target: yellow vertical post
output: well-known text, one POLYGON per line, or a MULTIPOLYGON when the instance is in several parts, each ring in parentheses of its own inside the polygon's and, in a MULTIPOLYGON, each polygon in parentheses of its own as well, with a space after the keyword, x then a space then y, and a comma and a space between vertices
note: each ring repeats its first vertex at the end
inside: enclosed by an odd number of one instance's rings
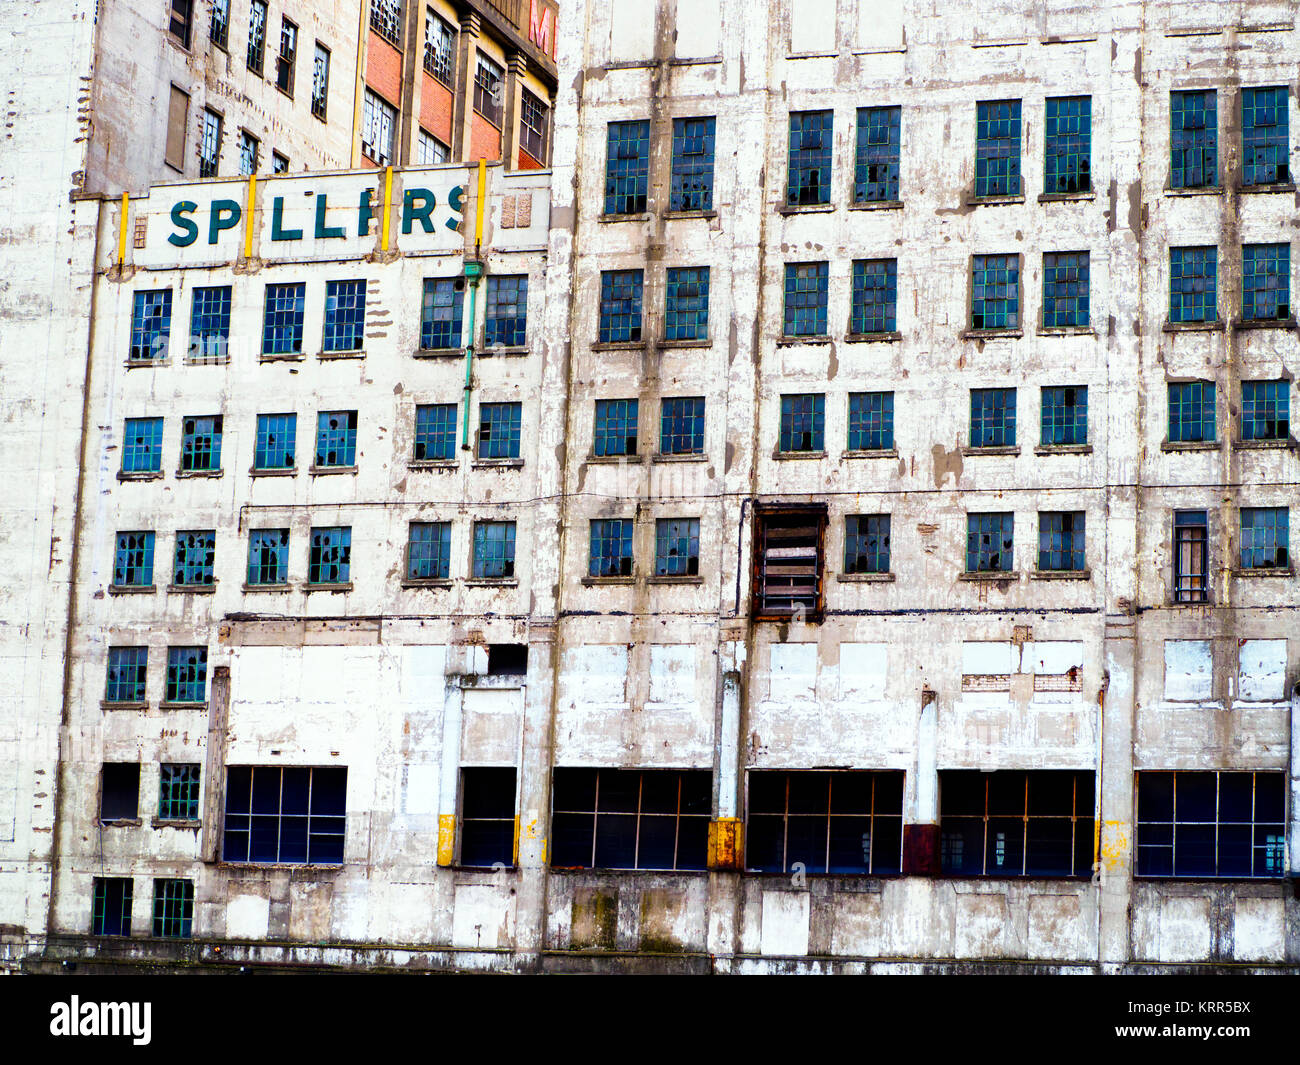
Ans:
POLYGON ((385 168, 385 187, 382 220, 381 249, 385 251, 389 250, 391 213, 391 206, 393 175, 393 169, 391 165, 385 168))
POLYGON ((117 265, 120 267, 124 265, 127 247, 129 216, 129 193, 123 192, 121 200, 117 265))
POLYGON ((256 206, 256 175, 250 174, 249 179, 248 195, 245 216, 244 258, 248 260, 252 258, 254 226, 254 214, 256 206))
POLYGON ((481 157, 478 161, 478 176, 476 206, 475 233, 475 248, 477 253, 482 240, 486 174, 485 159, 481 157))

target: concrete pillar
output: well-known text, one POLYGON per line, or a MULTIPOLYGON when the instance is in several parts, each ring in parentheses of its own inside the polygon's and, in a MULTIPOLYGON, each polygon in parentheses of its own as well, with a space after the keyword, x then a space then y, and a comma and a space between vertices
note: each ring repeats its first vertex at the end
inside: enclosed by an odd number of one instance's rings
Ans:
POLYGON ((473 107, 474 78, 477 66, 477 44, 481 31, 480 15, 471 11, 463 14, 461 20, 461 30, 457 40, 457 89, 454 96, 452 130, 451 159, 463 161, 470 142, 473 107))
POLYGON ((228 734, 228 716, 230 692, 230 667, 218 665, 213 671, 208 708, 208 731, 206 747, 206 762, 202 784, 204 797, 203 812, 203 827, 200 850, 201 861, 210 863, 220 859, 220 844, 223 831, 223 800, 226 789, 225 775, 228 734))
POLYGON ((921 694, 922 703, 917 726, 916 756, 905 794, 903 869, 905 875, 938 875, 941 871, 940 838, 938 808, 937 731, 937 694, 926 687, 921 694))
POLYGON ((506 170, 518 170, 519 144, 520 140, 519 125, 523 79, 527 69, 527 60, 522 52, 516 51, 509 54, 506 74, 502 137, 502 157, 506 170))
POLYGON ((424 22, 427 17, 425 4, 411 3, 406 6, 403 34, 403 56, 398 145, 396 165, 405 166, 410 165, 416 157, 416 144, 418 138, 423 57, 424 22))
POLYGON ((1289 796, 1289 829, 1288 864, 1290 877, 1300 880, 1300 682, 1291 691, 1290 706, 1289 796))
POLYGON ((552 710, 555 688, 556 628, 553 623, 534 624, 529 627, 528 679, 525 691, 519 766, 518 848, 517 859, 517 897, 515 948, 519 967, 526 970, 538 966, 546 935, 547 883, 549 854, 548 839, 550 819, 553 739, 552 710))
POLYGON ((455 849, 459 770, 461 758, 463 690, 461 675, 447 676, 442 723, 442 747, 439 780, 437 865, 450 868, 455 862, 455 849))

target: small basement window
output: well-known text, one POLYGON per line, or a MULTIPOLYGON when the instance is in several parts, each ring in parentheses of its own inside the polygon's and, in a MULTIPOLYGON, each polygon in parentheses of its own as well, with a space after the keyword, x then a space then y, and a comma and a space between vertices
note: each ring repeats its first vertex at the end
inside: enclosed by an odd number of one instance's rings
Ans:
POLYGON ((753 574, 754 613, 757 620, 782 620, 797 617, 810 621, 820 621, 823 609, 824 536, 827 519, 827 510, 823 507, 761 507, 756 510, 753 574))
POLYGON ((528 665, 528 646, 524 644, 488 644, 488 664, 487 675, 492 676, 526 676, 528 665))
POLYGON ((138 763, 104 763, 102 774, 101 809, 100 821, 105 822, 137 819, 139 815, 139 782, 140 768, 138 763))

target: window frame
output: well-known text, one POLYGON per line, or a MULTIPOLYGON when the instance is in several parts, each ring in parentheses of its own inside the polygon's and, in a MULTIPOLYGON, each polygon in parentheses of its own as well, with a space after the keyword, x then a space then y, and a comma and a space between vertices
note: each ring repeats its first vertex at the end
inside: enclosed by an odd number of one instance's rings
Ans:
POLYGON ((298 415, 294 412, 257 414, 254 460, 252 470, 255 473, 274 471, 292 471, 297 469, 296 428, 298 415), (287 460, 279 465, 268 465, 265 460, 276 455, 282 456, 287 460), (277 431, 282 439, 276 443, 273 430, 277 431))
POLYGON ((312 587, 351 587, 350 559, 352 526, 313 526, 310 530, 307 586, 312 587))
POLYGON ((1039 539, 1036 573, 1085 573, 1088 569, 1086 550, 1086 511, 1038 511, 1039 539))
POLYGON ((1243 442, 1262 441, 1284 441, 1290 438, 1290 421, 1289 416, 1291 380, 1284 379, 1246 380, 1241 381, 1242 394, 1241 399, 1240 435, 1243 442), (1264 428, 1270 425, 1272 429, 1271 434, 1264 428))
POLYGON ((1021 314, 1022 296, 1022 280, 1021 257, 1019 253, 972 254, 969 329, 970 333, 1019 334, 1024 330, 1021 314))
POLYGON ((699 577, 700 551, 700 531, 701 519, 697 517, 671 517, 656 519, 655 530, 654 572, 655 578, 684 578, 691 579, 699 577))
POLYGON ((897 106, 858 107, 856 114, 856 132, 854 189, 853 204, 877 204, 881 205, 901 203, 901 107, 897 106), (883 141, 873 137, 883 128, 887 133, 883 141), (877 170, 873 178, 873 168, 881 168, 885 170, 882 178, 877 170), (875 120, 885 118, 883 123, 875 120))
POLYGON ((600 299, 598 311, 598 344, 644 344, 644 271, 640 269, 600 271, 600 299))
POLYGON ((411 522, 408 527, 408 539, 405 552, 405 581, 409 583, 422 582, 445 582, 450 580, 452 522, 448 521, 428 522, 411 522))
POLYGON ((233 765, 228 767, 224 792, 221 861, 225 865, 276 866, 344 866, 347 861, 347 799, 348 769, 344 766, 271 766, 233 765), (291 772, 298 781, 305 770, 307 786, 305 813, 285 812, 284 779, 291 772), (275 858, 254 857, 257 818, 274 818, 276 833, 275 858), (302 860, 285 856, 283 850, 285 818, 301 819, 305 845, 302 860), (330 790, 342 797, 342 810, 329 808, 331 794, 320 799, 324 808, 317 809, 318 784, 326 790, 316 774, 329 774, 330 790), (274 788, 275 812, 256 811, 256 805, 269 801, 272 788, 264 784, 259 792, 258 772, 279 778, 274 788), (245 772, 248 780, 247 811, 233 808, 232 803, 240 799, 235 789, 242 784, 245 772), (237 846, 241 835, 248 837, 239 857, 231 854, 232 835, 237 846), (326 857, 313 856, 313 844, 325 848, 326 857), (313 821, 325 822, 318 827, 313 826, 313 821))
POLYGON ((588 580, 600 580, 635 577, 635 520, 630 518, 608 518, 604 519, 591 519, 589 523, 589 541, 588 580))
POLYGON ((673 119, 668 210, 675 213, 713 212, 713 197, 716 160, 716 116, 688 116, 673 119))
POLYGON ((650 124, 648 119, 633 119, 607 123, 605 186, 603 216, 616 217, 645 214, 648 209, 650 146, 650 124))
POLYGON ((851 264, 850 287, 851 292, 848 331, 849 336, 885 336, 897 333, 897 258, 853 260, 851 264))
POLYGON ((246 56, 246 68, 260 78, 264 77, 266 32, 266 25, 269 15, 267 0, 250 0, 250 17, 249 40, 246 56))
POLYGON ((178 530, 175 537, 174 556, 171 587, 176 589, 197 590, 207 590, 215 587, 215 553, 216 533, 214 529, 204 530, 178 530))
POLYGON ((1051 448, 1088 446, 1088 385, 1042 386, 1040 394, 1040 447, 1051 448), (1060 403, 1055 402, 1056 393, 1060 393, 1060 403), (1049 403, 1049 396, 1053 397, 1053 401, 1049 403))
POLYGON ((246 588, 253 589, 287 587, 289 583, 288 573, 291 532, 289 528, 250 529, 248 559, 245 577, 246 588), (264 579, 273 564, 273 580, 264 579))
POLYGON ((517 580, 516 565, 517 523, 513 521, 487 520, 476 520, 473 525, 471 572, 473 580, 495 582, 513 582, 517 580), (499 551, 494 549, 490 556, 484 549, 497 544, 501 545, 499 551), (495 535, 499 529, 501 535, 495 535))
POLYGON ((164 705, 180 705, 207 706, 207 682, 208 650, 206 646, 169 646, 166 671, 166 686, 164 696, 164 705))
POLYGON ((1045 330, 1091 329, 1090 304, 1090 251, 1083 251, 1043 252, 1043 291, 1041 328, 1045 330))
POLYGON ((1022 100, 1008 99, 976 102, 975 175, 973 199, 977 201, 1023 198, 1023 177, 1021 163, 1023 149, 1022 100))
POLYGON ((834 112, 830 109, 790 111, 788 123, 786 208, 818 207, 830 204, 834 178, 834 112))
POLYGON ((1242 87, 1240 95, 1241 142, 1242 158, 1241 185, 1243 189, 1277 186, 1294 186, 1294 177, 1290 168, 1289 120, 1290 90, 1288 85, 1258 87, 1242 87), (1261 122, 1258 116, 1262 112, 1280 116, 1280 120, 1271 123, 1261 122), (1271 102, 1264 101, 1263 94, 1272 94, 1274 98, 1271 102))
POLYGON ((473 111, 500 131, 504 126, 505 95, 505 67, 497 63, 495 59, 480 50, 475 52, 477 60, 473 82, 473 111))
POLYGON ((845 516, 844 535, 843 574, 848 575, 886 575, 891 573, 891 515, 887 513, 872 514, 850 514, 845 516))
POLYGON ((704 455, 705 415, 707 406, 706 397, 663 397, 660 402, 659 456, 704 455), (677 428, 689 422, 689 446, 682 448, 673 447, 676 441, 688 439, 686 432, 678 432, 677 428), (674 404, 698 404, 698 408, 676 410, 674 404), (670 445, 665 447, 665 441, 670 445))
POLYGON ((330 65, 332 54, 330 49, 317 40, 314 45, 312 79, 312 92, 310 109, 313 116, 323 122, 327 121, 330 65))
POLYGON ((1016 424, 1017 388, 982 388, 970 390, 970 412, 969 435, 971 449, 989 449, 998 450, 1017 447, 1016 424))
POLYGON ((1169 186, 1170 190, 1220 189, 1218 151, 1218 126, 1217 89, 1190 89, 1170 91, 1170 167, 1169 186), (1189 116, 1199 116, 1200 124, 1186 125, 1189 116), (1189 157, 1195 157, 1195 165, 1188 166, 1189 157), (1189 171, 1195 176, 1191 181, 1187 176, 1189 171))
POLYGON ((999 511, 995 512, 967 512, 966 575, 1000 574, 1010 577, 1016 573, 1015 560, 1014 512, 999 511), (985 540, 996 535, 1001 540, 1001 546, 994 547, 991 540, 985 540), (992 564, 994 560, 998 562, 996 566, 992 564))
POLYGON ((1211 572, 1209 514, 1208 510, 1174 510, 1173 515, 1172 555, 1173 577, 1171 600, 1176 604, 1190 603, 1205 604, 1211 601, 1212 576, 1211 572))
POLYGON ((1242 572, 1290 572, 1292 565, 1289 549, 1289 506, 1270 507, 1240 507, 1239 512, 1239 567, 1242 572))
POLYGON ((1218 299, 1217 246, 1170 247, 1169 270, 1169 321, 1171 325, 1207 326, 1219 323, 1218 299))
POLYGON ((154 938, 187 939, 192 938, 194 900, 194 885, 192 880, 184 878, 155 878, 152 913, 152 934, 154 938))
POLYGON ((1090 95, 1047 97, 1045 103, 1044 149, 1044 194, 1050 196, 1080 196, 1094 193, 1091 181, 1092 116, 1090 95), (1074 114, 1068 110, 1075 105, 1074 114), (1060 113, 1063 106, 1067 109, 1065 113, 1060 113), (1063 121, 1066 129, 1059 129, 1063 121))
MULTIPOLYGON (((825 543, 828 514, 825 504, 798 505, 756 504, 754 508, 751 573, 751 614, 755 621, 788 621, 799 618, 809 622, 820 622, 824 615, 826 567, 825 543), (769 595, 767 579, 767 561, 774 559, 784 560, 788 558, 811 560, 812 594, 799 594, 805 587, 784 581, 800 574, 772 573, 777 579, 769 595), (777 546, 782 540, 815 539, 815 544, 798 544, 782 549, 777 546), (769 550, 798 551, 798 554, 769 554, 769 550), (784 584, 794 594, 781 594, 784 584)), ((776 569, 793 568, 787 562, 776 569)))

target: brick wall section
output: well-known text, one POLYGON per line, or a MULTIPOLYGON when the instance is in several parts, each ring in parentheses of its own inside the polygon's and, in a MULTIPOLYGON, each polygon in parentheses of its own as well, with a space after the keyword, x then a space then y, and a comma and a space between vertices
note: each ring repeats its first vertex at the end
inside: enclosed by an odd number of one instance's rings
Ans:
POLYGON ((425 73, 421 91, 420 124, 423 128, 444 143, 450 146, 452 142, 452 121, 454 106, 454 98, 452 92, 434 78, 425 73))
POLYGON ((536 159, 524 149, 520 147, 518 155, 518 169, 524 170, 529 169, 541 169, 546 165, 536 159))
POLYGON ((468 160, 472 162, 482 158, 492 162, 501 156, 501 131, 475 112, 472 118, 471 133, 468 160))
POLYGON ((366 73, 366 81, 370 88, 396 107, 401 102, 401 53, 376 34, 372 33, 368 38, 368 48, 366 73))

